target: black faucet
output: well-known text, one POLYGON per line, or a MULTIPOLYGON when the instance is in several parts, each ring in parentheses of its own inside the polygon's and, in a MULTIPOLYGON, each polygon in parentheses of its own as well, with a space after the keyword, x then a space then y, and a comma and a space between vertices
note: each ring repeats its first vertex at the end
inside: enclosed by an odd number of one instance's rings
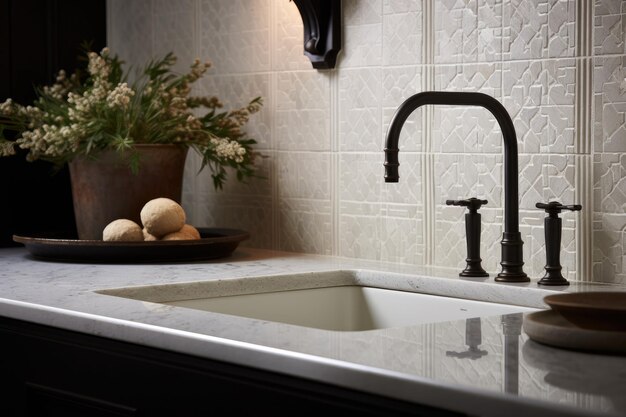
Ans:
POLYGON ((473 197, 465 200, 447 200, 445 205, 450 205, 467 207, 469 212, 465 214, 466 238, 467 252, 466 267, 459 275, 462 277, 469 277, 473 278, 480 277, 488 277, 489 275, 481 266, 482 260, 480 256, 481 215, 478 211, 482 205, 488 204, 488 201, 473 197))
POLYGON ((577 204, 571 205, 563 205, 555 200, 547 203, 537 203, 536 207, 544 210, 549 215, 544 218, 546 257, 545 276, 537 282, 540 285, 569 285, 569 283, 563 276, 561 272, 562 268, 560 261, 561 233, 562 233, 562 221, 558 215, 562 210, 579 211, 582 209, 582 205, 577 204))
POLYGON ((518 163, 517 140, 513 122, 503 105, 491 96, 482 93, 462 92, 446 92, 430 91, 415 94, 403 102, 396 111, 387 132, 385 151, 385 182, 399 182, 398 142, 401 130, 409 115, 418 108, 424 105, 463 105, 484 107, 494 115, 500 126, 503 136, 505 181, 504 188, 504 230, 501 245, 501 262, 502 270, 494 280, 501 282, 526 282, 531 281, 523 270, 523 243, 519 229, 518 163))

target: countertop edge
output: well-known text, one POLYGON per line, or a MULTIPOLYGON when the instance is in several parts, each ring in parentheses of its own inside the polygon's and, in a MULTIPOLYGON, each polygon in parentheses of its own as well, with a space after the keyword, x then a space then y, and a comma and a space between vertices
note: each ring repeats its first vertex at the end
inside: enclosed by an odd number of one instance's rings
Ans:
POLYGON ((323 357, 169 328, 31 303, 0 298, 0 314, 6 317, 151 347, 235 364, 288 375, 406 401, 474 415, 489 416, 499 416, 505 414, 511 417, 531 415, 556 417, 611 416, 611 414, 581 410, 568 405, 558 405, 546 401, 524 398, 504 393, 494 393, 483 390, 438 382, 429 379, 323 357), (456 401, 449 401, 452 393, 456 401))

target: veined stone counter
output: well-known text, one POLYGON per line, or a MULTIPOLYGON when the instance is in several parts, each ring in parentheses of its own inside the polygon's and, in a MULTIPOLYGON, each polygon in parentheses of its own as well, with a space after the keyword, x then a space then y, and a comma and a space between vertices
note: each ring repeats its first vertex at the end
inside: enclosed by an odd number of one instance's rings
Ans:
MULTIPOLYGON (((501 284, 493 282, 493 276, 483 281, 459 279, 457 270, 435 269, 332 257, 240 248, 229 258, 214 261, 179 264, 89 264, 48 262, 33 259, 23 248, 0 249, 0 315, 65 329, 286 374, 393 398, 475 415, 506 416, 614 416, 626 414, 626 357, 590 354, 553 348, 536 343, 520 330, 523 314, 499 316, 354 332, 331 331, 238 317, 99 294, 94 291, 126 287, 217 280, 238 280, 296 273, 352 270, 361 284, 410 291, 543 308, 543 296, 561 291, 626 290, 625 286, 579 283, 551 289, 538 288, 536 279, 528 284, 501 284), (472 334, 480 339, 479 355, 469 353, 465 336, 472 334)), ((324 274, 310 273, 307 278, 313 281, 323 279, 324 274)))

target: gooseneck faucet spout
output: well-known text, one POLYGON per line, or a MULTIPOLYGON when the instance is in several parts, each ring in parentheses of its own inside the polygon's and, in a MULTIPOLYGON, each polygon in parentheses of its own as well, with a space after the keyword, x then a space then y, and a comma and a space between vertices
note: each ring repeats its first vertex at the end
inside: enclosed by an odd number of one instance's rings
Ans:
POLYGON ((494 280, 501 282, 526 282, 530 281, 523 269, 523 242, 519 231, 518 168, 517 138, 512 120, 503 105, 493 97, 482 93, 464 92, 447 92, 429 91, 415 94, 403 102, 396 111, 387 132, 385 150, 385 182, 399 182, 398 172, 399 162, 398 157, 399 149, 398 145, 401 130, 409 115, 418 108, 424 105, 456 105, 479 106, 489 110, 495 117, 499 124, 503 137, 504 163, 504 229, 502 241, 501 264, 502 270, 494 280))

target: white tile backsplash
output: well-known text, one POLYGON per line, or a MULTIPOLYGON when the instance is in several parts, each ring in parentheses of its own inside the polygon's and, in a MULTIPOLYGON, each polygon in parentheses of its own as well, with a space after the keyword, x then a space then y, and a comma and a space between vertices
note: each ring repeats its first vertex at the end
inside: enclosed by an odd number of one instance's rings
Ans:
POLYGON ((503 0, 503 60, 510 60, 567 57, 574 56, 575 44, 576 1, 582 2, 587 0, 503 0))
POLYGON ((380 68, 363 68, 361 69, 347 69, 339 74, 338 85, 338 102, 339 146, 341 150, 352 151, 381 151, 383 140, 382 136, 381 103, 380 98, 382 94, 382 72, 380 68))
POLYGON ((272 49, 268 47, 270 40, 270 1, 245 0, 227 1, 200 0, 199 7, 200 12, 199 43, 199 50, 203 59, 208 59, 212 61, 217 72, 224 74, 257 71, 266 71, 270 69, 270 54, 272 49))
POLYGON ((596 0, 594 11, 595 15, 594 30, 594 51, 596 55, 622 54, 626 53, 626 0, 596 0))
POLYGON ((463 63, 500 61, 502 54, 502 10, 503 6, 501 0, 462 0, 458 1, 434 1, 435 11, 434 21, 435 39, 435 63, 463 63))
POLYGON ((504 63, 503 74, 503 86, 504 94, 503 103, 513 118, 519 142, 519 151, 526 153, 572 153, 574 149, 574 126, 575 120, 574 113, 576 70, 575 59, 562 59, 554 60, 516 61, 504 63))
MULTIPOLYGON (((475 107, 460 107, 449 106, 445 107, 436 107, 434 111, 432 148, 435 152, 448 153, 502 153, 502 138, 499 126, 492 114, 483 108, 475 107)), ((439 65, 435 66, 435 90, 448 91, 468 91, 485 93, 501 101, 502 87, 502 75, 501 64, 487 64, 439 65)))
POLYGON ((626 283, 626 0, 597 0, 591 4, 572 0, 342 0, 342 47, 335 69, 316 71, 303 53, 303 27, 296 5, 286 0, 109 0, 109 45, 131 64, 138 64, 169 49, 179 55, 181 70, 195 57, 214 62, 209 75, 196 87, 199 92, 218 95, 228 108, 238 107, 260 94, 265 108, 252 118, 246 130, 260 143, 262 178, 243 185, 232 180, 218 193, 212 187, 208 172, 196 174, 201 162, 192 155, 186 169, 183 202, 195 224, 241 228, 251 231, 250 246, 424 265, 464 267, 466 251, 462 208, 444 206, 445 199, 475 196, 490 200, 482 210, 482 265, 492 273, 499 272, 504 177, 501 134, 497 122, 485 109, 424 107, 410 115, 400 139, 400 183, 383 183, 384 136, 397 107, 410 96, 424 90, 479 91, 499 99, 511 115, 518 136, 520 220, 526 272, 535 279, 543 276, 545 261, 544 211, 534 208, 538 201, 558 200, 565 204, 585 202, 584 214, 564 212, 561 257, 564 277, 574 280, 591 271, 595 281, 626 283))
POLYGON ((415 1, 411 3, 416 7, 401 12, 397 12, 391 7, 385 7, 385 12, 383 16, 383 65, 387 66, 396 65, 417 64, 422 62, 422 21, 421 2, 415 1))
POLYGON ((596 152, 626 152, 626 55, 619 56, 601 57, 594 58, 594 90, 595 124, 594 147, 596 152))

